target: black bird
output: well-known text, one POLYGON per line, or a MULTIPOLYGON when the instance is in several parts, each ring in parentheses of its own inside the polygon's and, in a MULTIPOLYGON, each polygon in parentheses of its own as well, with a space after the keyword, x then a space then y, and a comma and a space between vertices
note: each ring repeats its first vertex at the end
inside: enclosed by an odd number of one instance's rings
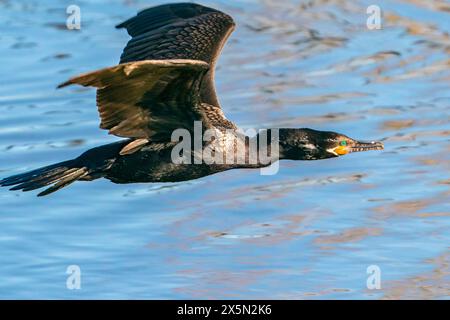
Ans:
MULTIPOLYGON (((216 94, 214 83, 214 71, 217 60, 226 41, 235 28, 235 23, 229 15, 214 9, 191 3, 179 3, 158 6, 144 10, 134 17, 118 25, 117 28, 126 28, 131 38, 121 56, 119 65, 74 77, 58 87, 76 84, 97 87, 97 104, 101 120, 100 128, 109 130, 109 133, 127 139, 88 150, 77 158, 0 180, 0 186, 14 186, 11 190, 31 191, 45 186, 53 185, 38 195, 47 195, 78 180, 92 180, 103 177, 117 183, 150 182, 172 182, 189 180, 236 168, 263 168, 277 159, 304 160, 315 160, 337 157, 351 152, 383 149, 382 142, 360 142, 338 133, 317 131, 310 129, 277 129, 276 153, 271 145, 261 143, 261 134, 250 139, 240 132, 234 124, 225 118, 216 94), (174 151, 180 141, 172 139, 172 133, 179 128, 195 136, 195 123, 200 123, 201 130, 212 130, 214 138, 200 142, 200 150, 193 150, 185 154, 184 161, 174 161, 174 151), (251 145, 256 145, 256 150, 266 152, 270 161, 263 162, 260 156, 250 159, 255 151, 251 145), (231 152, 234 162, 206 161, 231 152), (239 148, 244 152, 236 155, 239 148)), ((269 130, 268 138, 272 143, 275 135, 269 130)))

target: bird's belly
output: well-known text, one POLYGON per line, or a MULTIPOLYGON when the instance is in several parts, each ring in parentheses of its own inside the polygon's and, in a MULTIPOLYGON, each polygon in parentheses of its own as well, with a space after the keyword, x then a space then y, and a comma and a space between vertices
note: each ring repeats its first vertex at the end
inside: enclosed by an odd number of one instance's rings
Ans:
POLYGON ((211 166, 197 165, 172 165, 168 164, 166 165, 162 165, 155 170, 146 170, 142 168, 137 170, 133 169, 119 172, 120 173, 112 172, 105 177, 115 183, 141 183, 176 182, 187 181, 197 179, 220 172, 227 169, 213 170, 211 166))
POLYGON ((226 170, 222 167, 213 165, 199 164, 176 164, 172 162, 171 158, 164 157, 132 156, 120 158, 111 168, 107 173, 106 178, 116 183, 129 183, 158 182, 176 182, 196 179, 226 170))

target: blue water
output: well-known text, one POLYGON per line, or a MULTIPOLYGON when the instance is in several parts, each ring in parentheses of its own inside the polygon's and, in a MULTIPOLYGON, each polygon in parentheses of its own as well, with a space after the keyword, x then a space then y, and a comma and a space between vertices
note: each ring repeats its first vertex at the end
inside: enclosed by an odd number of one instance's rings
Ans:
MULTIPOLYGON (((224 111, 229 118, 244 128, 275 127, 304 127, 341 132, 357 139, 385 141, 385 152, 369 152, 323 161, 301 162, 283 161, 277 176, 261 176, 258 170, 232 171, 185 183, 117 185, 105 180, 75 184, 46 198, 36 198, 36 194, 0 190, 0 299, 58 298, 71 299, 111 298, 190 299, 230 298, 303 299, 447 299, 450 295, 450 180, 449 3, 444 1, 377 1, 383 10, 383 29, 370 31, 366 27, 366 9, 372 1, 203 1, 199 3, 222 9, 232 15, 239 26, 223 52, 217 73, 217 85, 224 111), (69 290, 66 284, 70 264, 81 268, 81 290, 69 290), (369 290, 366 284, 370 264, 381 268, 381 290, 369 290)), ((75 88, 55 90, 56 85, 79 73, 116 64, 128 37, 124 30, 114 30, 114 25, 134 15, 138 10, 164 1, 76 1, 82 12, 81 31, 66 30, 66 9, 73 1, 4 1, 0 1, 0 178, 78 156, 84 150, 118 139, 99 129, 94 90, 75 88)))

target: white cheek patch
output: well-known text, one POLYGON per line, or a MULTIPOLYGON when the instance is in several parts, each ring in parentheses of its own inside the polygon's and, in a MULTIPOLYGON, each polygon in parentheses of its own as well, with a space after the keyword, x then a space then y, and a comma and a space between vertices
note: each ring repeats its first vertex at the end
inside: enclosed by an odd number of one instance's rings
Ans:
POLYGON ((326 149, 326 151, 333 154, 337 156, 340 156, 334 151, 334 147, 333 149, 326 149))

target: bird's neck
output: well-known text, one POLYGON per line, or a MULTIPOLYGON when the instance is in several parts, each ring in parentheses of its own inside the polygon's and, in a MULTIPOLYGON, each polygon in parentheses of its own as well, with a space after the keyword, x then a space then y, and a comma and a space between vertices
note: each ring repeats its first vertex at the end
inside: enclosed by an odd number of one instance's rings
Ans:
POLYGON ((273 128, 266 130, 266 133, 259 134, 256 138, 258 141, 258 153, 266 154, 274 160, 311 160, 316 157, 317 149, 311 138, 312 134, 312 130, 308 129, 273 128))
POLYGON ((210 144, 205 144, 204 154, 212 154, 211 158, 223 160, 224 167, 237 168, 259 168, 268 166, 277 161, 285 159, 296 160, 310 160, 314 159, 315 146, 310 142, 307 129, 303 131, 300 129, 274 129, 262 130, 256 135, 249 139, 247 135, 234 132, 219 139, 210 144))

